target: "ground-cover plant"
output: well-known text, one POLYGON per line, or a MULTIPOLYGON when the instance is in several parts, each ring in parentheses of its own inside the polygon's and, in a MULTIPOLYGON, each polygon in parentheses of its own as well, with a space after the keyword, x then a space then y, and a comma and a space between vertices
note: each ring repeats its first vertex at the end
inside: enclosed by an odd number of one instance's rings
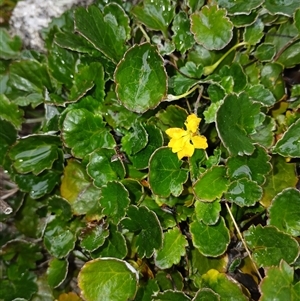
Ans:
POLYGON ((18 300, 112 301, 191 300, 300 300, 300 264, 299 255, 300 217, 299 166, 300 148, 300 85, 299 76, 300 54, 300 1, 255 0, 251 1, 149 0, 130 2, 98 0, 88 8, 79 7, 54 20, 42 34, 45 41, 45 53, 22 49, 22 42, 1 29, 0 134, 0 160, 2 169, 1 226, 1 268, 0 299, 5 301, 18 300))

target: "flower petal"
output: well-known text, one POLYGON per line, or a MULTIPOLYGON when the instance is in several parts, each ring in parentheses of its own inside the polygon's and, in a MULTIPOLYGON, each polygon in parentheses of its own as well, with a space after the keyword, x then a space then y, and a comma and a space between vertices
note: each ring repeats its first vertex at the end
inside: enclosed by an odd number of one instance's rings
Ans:
POLYGON ((201 119, 202 118, 198 118, 195 114, 192 114, 188 116, 185 123, 187 130, 193 133, 196 133, 198 129, 201 119))
POLYGON ((184 130, 179 128, 170 128, 165 131, 168 136, 172 138, 178 139, 187 134, 188 133, 184 130))
POLYGON ((183 149, 186 143, 189 143, 189 136, 186 135, 178 139, 174 138, 172 138, 168 144, 168 146, 172 148, 172 152, 177 152, 183 149))
POLYGON ((192 142, 195 148, 200 149, 206 149, 208 146, 206 137, 201 135, 199 137, 198 135, 196 136, 191 137, 192 142))
POLYGON ((185 144, 183 149, 177 152, 178 158, 181 159, 184 157, 191 157, 193 155, 194 151, 194 146, 189 142, 185 144))

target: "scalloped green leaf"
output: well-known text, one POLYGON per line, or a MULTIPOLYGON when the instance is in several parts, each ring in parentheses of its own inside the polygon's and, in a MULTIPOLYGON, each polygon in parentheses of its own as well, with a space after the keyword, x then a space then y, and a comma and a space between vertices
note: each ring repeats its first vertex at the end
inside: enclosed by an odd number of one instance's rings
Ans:
POLYGON ((138 122, 135 122, 132 126, 132 131, 128 133, 124 136, 122 138, 122 149, 129 155, 133 155, 145 148, 148 142, 148 135, 142 123, 138 122))
POLYGON ((128 252, 127 248, 126 241, 122 233, 119 232, 116 225, 112 224, 110 224, 109 229, 109 235, 106 239, 103 245, 91 254, 92 258, 107 257, 109 256, 121 259, 125 258, 128 252))
POLYGON ((188 169, 182 169, 181 166, 183 162, 179 160, 176 154, 172 153, 171 149, 166 147, 161 147, 154 152, 151 157, 149 161, 149 183, 153 193, 163 197, 167 197, 171 194, 175 196, 179 196, 183 189, 183 184, 187 181, 188 177, 188 169))
POLYGON ((229 278, 225 273, 221 273, 215 269, 211 269, 205 274, 201 276, 201 288, 208 288, 212 290, 212 291, 220 296, 220 300, 229 301, 233 300, 236 301, 246 301, 249 299, 243 294, 241 286, 234 281, 229 278))
POLYGON ((224 145, 232 156, 247 154, 245 155, 251 155, 255 149, 252 141, 250 135, 251 134, 255 133, 255 128, 261 124, 264 118, 262 113, 260 113, 260 104, 253 102, 245 92, 238 95, 234 94, 227 95, 217 112, 216 123, 217 130, 224 145))
POLYGON ((253 0, 249 1, 239 0, 217 0, 218 5, 220 5, 222 7, 226 8, 229 14, 234 15, 246 14, 247 15, 253 10, 256 8, 257 8, 265 1, 261 0, 253 0))
POLYGON ((266 179, 266 175, 271 171, 272 167, 271 163, 269 162, 271 158, 263 147, 257 146, 251 156, 246 156, 230 157, 227 161, 227 166, 228 168, 227 173, 231 179, 240 179, 245 177, 253 181, 258 183, 260 185, 264 183, 266 179))
POLYGON ((145 256, 148 258, 152 256, 155 250, 157 250, 161 248, 163 242, 163 238, 162 229, 159 221, 155 213, 144 206, 138 207, 131 205, 127 211, 127 217, 122 220, 121 223, 123 227, 127 229, 131 232, 136 233, 136 240, 137 252, 140 258, 145 256))
POLYGON ((194 45, 195 41, 193 36, 191 32, 190 31, 190 21, 186 13, 182 11, 177 14, 176 15, 173 21, 172 26, 172 30, 174 34, 173 33, 172 39, 176 47, 176 49, 182 53, 184 53, 194 45))
POLYGON ((260 145, 268 149, 269 148, 273 145, 274 145, 274 132, 276 128, 276 124, 275 119, 269 116, 266 116, 266 117, 262 124, 256 128, 256 133, 251 135, 252 140, 259 144, 260 145))
POLYGON ((252 25, 257 19, 258 17, 258 12, 254 10, 250 14, 232 15, 230 17, 231 22, 233 23, 234 27, 239 28, 252 25))
POLYGON ((263 85, 259 84, 257 85, 251 86, 246 89, 246 91, 250 97, 252 101, 258 102, 264 106, 271 106, 275 104, 276 100, 274 96, 271 92, 270 90, 266 89, 263 85))
POLYGON ((15 129, 21 130, 21 124, 22 126, 24 112, 14 103, 9 100, 4 94, 0 94, 0 118, 9 122, 14 125, 15 129))
POLYGON ((291 125, 283 135, 277 142, 273 149, 273 153, 277 153, 283 156, 290 157, 294 157, 299 158, 300 156, 300 120, 299 118, 296 122, 291 125))
POLYGON ((64 142, 66 146, 72 148, 72 152, 75 157, 82 158, 86 155, 91 153, 98 148, 112 148, 116 145, 113 137, 105 126, 105 122, 103 121, 101 116, 94 114, 85 109, 71 109, 67 114, 64 120, 62 130, 62 137, 64 142))
POLYGON ((200 200, 208 202, 213 202, 216 198, 221 198, 222 194, 226 191, 229 184, 229 181, 226 176, 226 168, 223 166, 213 166, 212 168, 205 171, 196 182, 193 187, 194 192, 196 197, 200 200))
POLYGON ((213 225, 207 225, 200 221, 195 221, 190 224, 190 230, 192 237, 193 244, 199 251, 201 253, 206 256, 217 257, 223 254, 226 250, 230 242, 230 236, 229 231, 227 228, 223 217, 220 217, 217 223, 213 225))
POLYGON ((155 30, 161 30, 165 37, 169 36, 167 30, 174 17, 175 13, 175 6, 172 0, 145 0, 132 8, 132 13, 136 18, 140 22, 144 24, 149 28, 155 30))
POLYGON ((206 49, 211 50, 219 50, 224 48, 231 41, 233 34, 233 25, 229 19, 226 15, 226 9, 220 9, 215 5, 210 7, 206 6, 202 7, 201 11, 194 13, 190 16, 191 20, 191 31, 194 35, 195 39, 198 44, 203 45, 206 49))
POLYGON ((283 260, 290 264, 294 262, 299 255, 300 251, 298 242, 289 235, 280 231, 274 226, 267 226, 263 227, 260 225, 256 226, 256 227, 252 225, 248 230, 244 232, 244 237, 248 247, 252 250, 252 254, 253 258, 259 267, 269 267, 275 265, 279 265, 280 261, 283 260))
POLYGON ((262 281, 260 285, 261 296, 260 301, 273 301, 274 299, 281 300, 299 300, 299 282, 295 285, 294 276, 294 269, 288 265, 283 259, 280 263, 279 267, 271 267, 266 270, 266 276, 262 281))
POLYGON ((93 225, 93 224, 89 226, 82 230, 80 237, 80 246, 85 250, 92 252, 96 250, 103 245, 106 239, 109 235, 109 231, 106 224, 97 224, 93 225))
POLYGON ((289 188, 284 190, 275 197, 272 202, 270 207, 268 209, 269 215, 268 224, 276 227, 280 230, 289 234, 296 237, 300 235, 300 222, 299 218, 300 214, 300 192, 293 188, 289 188))
POLYGON ((127 179, 123 179, 121 182, 125 187, 129 194, 129 197, 132 204, 138 204, 144 197, 144 188, 141 183, 137 180, 136 179, 126 178, 127 179))
POLYGON ((207 158, 207 154, 206 154, 205 150, 201 149, 195 149, 195 151, 192 157, 189 158, 190 176, 192 182, 194 183, 200 176, 202 172, 201 167, 201 166, 207 158))
POLYGON ((172 267, 172 265, 179 263, 182 256, 186 255, 186 249, 184 248, 188 246, 187 240, 184 235, 180 232, 179 228, 175 227, 176 228, 169 229, 168 232, 164 233, 164 236, 162 248, 157 251, 155 255, 155 265, 161 269, 166 269, 172 267))
POLYGON ((73 85, 70 90, 70 92, 68 96, 68 102, 74 102, 81 98, 90 90, 94 87, 95 83, 100 81, 103 87, 104 85, 104 72, 103 67, 100 63, 96 62, 93 62, 88 65, 79 65, 74 76, 73 85))
POLYGON ((278 0, 265 0, 263 6, 272 14, 278 14, 287 16, 292 17, 293 14, 298 7, 299 9, 299 2, 296 0, 290 0, 286 1, 278 0))
POLYGON ((295 171, 296 165, 292 163, 287 163, 284 157, 278 156, 273 156, 271 161, 272 169, 270 173, 266 179, 266 181, 263 187, 264 192, 262 197, 261 202, 265 207, 269 207, 273 198, 279 193, 286 188, 295 187, 298 180, 295 171))
POLYGON ((6 60, 15 59, 19 57, 21 48, 22 46, 22 41, 20 37, 18 36, 11 37, 8 32, 5 28, 1 28, 0 31, 0 42, 1 40, 0 49, 0 58, 6 60))
POLYGON ((103 209, 102 213, 106 215, 114 224, 118 224, 125 215, 126 210, 130 203, 129 194, 124 185, 119 182, 113 181, 108 183, 102 187, 102 194, 100 200, 100 204, 103 209))
POLYGON ((13 165, 19 173, 27 173, 31 172, 35 175, 39 174, 43 171, 47 169, 51 169, 53 164, 58 158, 58 146, 60 145, 60 141, 59 137, 55 136, 45 135, 31 135, 17 141, 17 142, 12 148, 9 153, 10 158, 13 160, 13 165))
POLYGON ((115 70, 114 77, 116 84, 116 91, 118 98, 127 109, 134 112, 141 113, 154 108, 166 97, 167 89, 167 77, 162 57, 158 53, 156 47, 146 43, 139 45, 135 45, 127 51, 115 70))
POLYGON ((285 94, 285 86, 282 73, 283 69, 283 66, 277 63, 267 63, 262 67, 261 74, 261 82, 265 87, 266 89, 270 90, 273 94, 277 101, 281 99, 285 94))
POLYGON ((258 60, 263 62, 266 61, 271 61, 274 57, 276 53, 276 50, 274 45, 270 43, 260 43, 262 44, 258 45, 254 53, 254 55, 258 60))
POLYGON ((49 266, 46 273, 47 277, 47 281, 50 286, 50 287, 55 288, 61 285, 67 276, 69 264, 67 260, 66 259, 62 259, 52 258, 49 263, 49 266))
POLYGON ((177 301, 191 301, 191 299, 183 292, 171 290, 165 290, 164 292, 160 292, 156 294, 152 297, 151 301, 170 301, 168 300, 177 301))
POLYGON ((71 205, 74 214, 85 214, 92 210, 95 210, 99 207, 98 202, 100 198, 101 194, 101 190, 93 186, 89 177, 86 172, 85 168, 79 162, 74 159, 68 161, 67 165, 64 169, 64 173, 61 182, 60 190, 61 196, 65 198, 71 205))
POLYGON ((117 63, 122 57, 126 49, 126 42, 130 36, 129 18, 121 7, 115 3, 109 3, 103 10, 103 12, 97 7, 93 5, 87 8, 81 7, 77 8, 75 12, 75 25, 76 31, 91 43, 92 43, 95 48, 101 52, 115 63, 117 63))
POLYGON ((219 201, 208 202, 196 201, 195 204, 195 215, 197 220, 202 222, 207 225, 212 225, 216 224, 219 218, 221 209, 221 206, 219 201))
POLYGON ((243 35, 244 39, 244 41, 250 44, 251 45, 255 45, 260 42, 264 35, 264 23, 260 20, 262 19, 258 19, 251 25, 246 27, 243 35))
POLYGON ((13 125, 11 123, 4 120, 0 119, 0 129, 1 127, 0 136, 0 165, 2 166, 7 152, 11 146, 12 145, 14 144, 17 138, 17 131, 13 125))
POLYGON ((262 188, 256 182, 243 178, 235 181, 231 182, 225 195, 225 197, 228 201, 233 202, 239 206, 241 207, 248 206, 253 206, 261 199, 263 192, 262 188))
POLYGON ((149 160, 154 151, 163 145, 163 137, 162 133, 156 126, 152 125, 146 125, 144 126, 147 132, 148 136, 148 142, 145 148, 144 148, 133 156, 130 156, 130 160, 135 168, 139 169, 143 169, 147 168, 149 164, 149 160))
POLYGON ((112 157, 116 154, 115 150, 102 148, 103 149, 98 149, 93 152, 89 155, 89 162, 87 166, 87 172, 89 176, 93 179, 93 182, 96 187, 100 188, 104 185, 109 181, 118 180, 123 179, 125 175, 125 168, 122 161, 118 160, 112 162, 112 157))
POLYGON ((11 94, 12 97, 8 96, 14 103, 24 106, 31 104, 34 108, 35 107, 44 101, 44 93, 47 87, 50 92, 52 89, 52 83, 49 75, 46 66, 34 60, 28 60, 14 61, 10 66, 10 73, 8 82, 8 86, 12 89, 11 94))
POLYGON ((220 295, 214 292, 212 289, 208 288, 203 288, 198 291, 197 292, 195 296, 192 300, 193 301, 220 301, 220 295))
POLYGON ((48 223, 44 232, 44 236, 43 241, 46 248, 51 255, 58 258, 62 258, 66 256, 74 249, 76 241, 76 237, 74 233, 68 228, 69 224, 56 217, 48 223))
POLYGON ((125 261, 119 259, 107 257, 108 258, 101 258, 89 261, 81 269, 78 276, 78 285, 82 292, 83 297, 86 301, 103 300, 125 301, 134 298, 137 290, 138 278, 139 280, 138 272, 129 264, 125 261), (94 284, 96 279, 96 285, 94 284))
POLYGON ((139 286, 136 296, 136 300, 145 301, 152 301, 152 295, 159 292, 160 290, 160 289, 157 283, 154 279, 150 279, 144 284, 140 283, 139 286))
POLYGON ((55 215, 60 217, 62 219, 67 221, 71 219, 72 215, 72 210, 70 205, 68 202, 68 201, 57 195, 52 195, 48 200, 48 212, 55 213, 55 215))

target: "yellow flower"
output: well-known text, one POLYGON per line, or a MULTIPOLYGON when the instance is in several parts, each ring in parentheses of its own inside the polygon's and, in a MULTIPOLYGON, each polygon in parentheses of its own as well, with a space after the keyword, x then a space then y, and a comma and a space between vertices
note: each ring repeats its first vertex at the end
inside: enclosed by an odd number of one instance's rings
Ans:
POLYGON ((177 154, 179 159, 182 159, 184 157, 190 157, 193 155, 195 148, 200 149, 206 149, 208 146, 206 137, 199 135, 198 127, 202 118, 198 118, 195 114, 192 114, 187 117, 185 124, 187 131, 179 128, 171 128, 166 130, 166 134, 171 138, 170 143, 169 141, 168 146, 172 148, 172 152, 177 154))

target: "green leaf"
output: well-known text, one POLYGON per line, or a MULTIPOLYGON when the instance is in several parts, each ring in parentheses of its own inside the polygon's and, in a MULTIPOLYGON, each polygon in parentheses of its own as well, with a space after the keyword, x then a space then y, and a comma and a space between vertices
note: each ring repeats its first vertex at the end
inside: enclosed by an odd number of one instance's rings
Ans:
POLYGON ((209 288, 201 288, 196 294, 192 301, 209 301, 207 300, 214 301, 220 301, 220 295, 216 293, 212 290, 209 288))
POLYGON ((100 200, 100 204, 103 209, 102 213, 106 215, 110 219, 111 219, 114 224, 118 224, 125 215, 126 210, 130 203, 129 194, 125 187, 119 182, 114 181, 112 182, 108 182, 102 189, 102 194, 100 200))
POLYGON ((191 299, 185 294, 183 292, 170 290, 165 290, 164 292, 160 292, 156 294, 153 296, 151 301, 170 301, 168 300, 177 301, 190 301, 191 299))
POLYGON ((271 106, 275 104, 276 100, 274 96, 271 92, 271 91, 265 88, 264 87, 263 85, 259 84, 258 85, 250 86, 246 91, 250 97, 250 99, 256 102, 258 102, 264 106, 271 106))
POLYGON ((235 203, 241 207, 248 206, 254 206, 256 202, 260 200, 262 196, 263 191, 261 187, 255 182, 244 178, 231 182, 225 195, 225 197, 227 200, 235 203))
POLYGON ((8 83, 12 90, 14 98, 20 97, 24 97, 32 95, 33 97, 31 101, 35 107, 42 102, 43 98, 38 98, 37 100, 37 95, 43 97, 43 93, 46 88, 51 91, 52 87, 51 80, 46 67, 37 61, 31 60, 14 61, 10 66, 10 75, 8 83))
POLYGON ((35 175, 39 174, 43 171, 47 169, 51 169, 53 164, 58 158, 58 147, 60 143, 60 139, 56 136, 44 135, 31 135, 17 141, 17 142, 12 148, 9 153, 10 158, 13 160, 13 165, 19 173, 27 173, 31 172, 35 175))
POLYGON ((273 94, 277 101, 281 99, 285 94, 285 87, 282 74, 283 69, 282 65, 281 65, 277 63, 268 63, 263 66, 261 72, 261 82, 265 87, 266 89, 270 90, 273 94))
POLYGON ((122 259, 127 255, 127 248, 126 241, 123 235, 118 231, 117 226, 110 224, 109 229, 109 235, 106 239, 103 245, 94 252, 91 254, 92 258, 106 257, 108 256, 117 258, 122 259))
POLYGON ((157 118, 162 122, 165 127, 162 129, 165 130, 171 127, 177 127, 181 128, 185 121, 188 115, 185 109, 176 105, 170 105, 164 110, 160 110, 156 115, 157 118))
POLYGON ((104 8, 102 13, 98 7, 92 5, 86 9, 82 7, 77 8, 75 12, 75 25, 76 31, 90 42, 96 48, 115 63, 117 63, 122 57, 126 49, 125 44, 129 37, 130 30, 129 25, 129 18, 120 6, 114 3, 110 3, 104 8))
POLYGON ((135 300, 146 301, 152 301, 152 295, 153 295, 159 292, 160 290, 158 285, 154 279, 149 279, 145 285, 142 285, 142 283, 139 284, 139 287, 137 293, 135 297, 135 300))
POLYGON ((201 221, 205 224, 208 225, 212 225, 216 224, 219 218, 221 209, 221 206, 219 201, 209 202, 196 201, 195 204, 195 214, 197 221, 201 221))
POLYGON ((286 188, 295 187, 298 180, 295 171, 296 166, 292 163, 287 163, 283 157, 279 156, 273 156, 271 162, 273 168, 268 176, 264 185, 263 186, 263 196, 260 202, 266 207, 269 207, 273 198, 279 193, 286 188))
POLYGON ((125 53, 124 57, 115 70, 114 79, 116 83, 116 92, 119 99, 126 108, 134 112, 141 113, 154 108, 166 97, 167 89, 167 79, 166 72, 163 65, 163 59, 158 53, 155 47, 146 43, 139 45, 135 45, 125 53))
POLYGON ((77 158, 82 158, 86 155, 91 153, 98 148, 112 148, 116 145, 113 136, 109 132, 107 128, 105 128, 105 124, 101 117, 92 113, 85 109, 73 109, 68 112, 63 123, 62 135, 64 142, 68 147, 72 148, 72 152, 77 158))
POLYGON ((155 259, 155 263, 158 268, 163 269, 171 268, 173 264, 178 264, 180 261, 182 255, 183 257, 186 253, 185 247, 189 246, 184 235, 183 236, 178 227, 170 229, 164 234, 164 238, 162 248, 156 252, 155 259))
POLYGON ((167 30, 174 17, 175 13, 175 6, 172 0, 145 0, 138 5, 137 5, 132 8, 132 13, 136 18, 140 22, 144 24, 149 28, 155 30, 161 30, 165 37, 169 36, 167 30))
POLYGON ((239 28, 248 26, 252 25, 257 19, 258 17, 258 13, 255 9, 254 11, 247 15, 243 14, 239 15, 232 15, 231 14, 230 19, 234 26, 235 27, 239 28))
POLYGON ((94 62, 88 65, 81 65, 77 66, 77 70, 74 76, 74 83, 70 90, 70 93, 68 97, 68 102, 72 102, 76 101, 82 97, 90 90, 94 87, 96 81, 100 81, 103 86, 104 84, 104 72, 103 68, 101 64, 96 62, 94 62))
POLYGON ((156 126, 152 125, 146 125, 144 126, 147 132, 148 136, 148 142, 145 148, 144 148, 139 152, 136 154, 132 156, 130 156, 130 160, 133 164, 134 167, 138 169, 143 169, 147 168, 149 164, 149 160, 154 151, 163 145, 163 137, 161 132, 156 126))
POLYGON ((200 176, 201 174, 201 166, 207 158, 207 154, 206 154, 205 150, 199 149, 195 149, 195 151, 192 157, 189 158, 190 174, 191 181, 194 183, 200 176))
POLYGON ((1 127, 0 136, 0 165, 3 166, 3 163, 7 152, 12 144, 16 141, 17 137, 17 132, 15 128, 11 123, 4 120, 0 119, 0 129, 1 127))
POLYGON ((23 121, 23 117, 24 113, 23 110, 19 109, 17 105, 9 100, 5 95, 1 94, 0 95, 0 118, 9 122, 14 125, 15 128, 19 130, 21 129, 21 126, 23 121))
POLYGON ((235 179, 240 179, 245 177, 253 181, 258 183, 260 185, 264 183, 266 179, 266 175, 271 171, 272 167, 269 161, 270 161, 271 157, 267 153, 265 149, 259 146, 257 146, 251 156, 234 157, 230 157, 227 161, 228 170, 227 172, 230 178, 235 179))
POLYGON ((177 155, 173 153, 170 148, 165 147, 161 147, 154 152, 150 159, 149 164, 149 183, 153 193, 159 195, 163 197, 168 197, 171 193, 175 196, 179 196, 182 192, 183 188, 183 184, 187 181, 188 177, 188 169, 181 169, 182 161, 178 159, 177 155))
POLYGON ((230 238, 229 231, 227 228, 223 217, 220 217, 217 223, 213 225, 207 225, 200 221, 195 221, 190 224, 190 230, 192 237, 193 244, 199 251, 201 253, 206 256, 216 257, 222 255, 226 250, 230 242, 230 238))
POLYGON ((276 50, 274 45, 270 43, 261 43, 261 44, 257 46, 255 53, 254 51, 254 56, 260 61, 264 62, 265 61, 271 61, 274 57, 276 53, 276 50))
POLYGON ((67 276, 69 264, 67 260, 66 259, 62 259, 52 258, 49 263, 49 266, 46 273, 47 275, 47 281, 50 286, 50 287, 55 288, 61 285, 67 276))
POLYGON ((64 170, 64 174, 62 179, 60 188, 61 196, 65 198, 71 205, 74 214, 85 214, 92 210, 95 210, 99 207, 98 203, 101 194, 101 190, 93 186, 86 172, 84 167, 77 160, 72 159, 68 161, 67 165, 64 170))
POLYGON ((94 251, 103 245, 106 239, 109 235, 109 231, 106 224, 99 224, 101 225, 95 224, 97 225, 91 224, 93 225, 88 225, 87 228, 83 229, 80 236, 80 246, 85 250, 92 252, 94 251))
POLYGON ((203 0, 187 0, 187 4, 190 8, 191 12, 193 12, 197 11, 203 6, 205 1, 203 0))
POLYGON ((241 0, 217 0, 218 5, 222 6, 220 7, 225 7, 229 14, 234 15, 246 14, 247 15, 253 10, 259 7, 264 1, 262 0, 258 0, 246 1, 248 2, 241 0))
POLYGON ((206 49, 211 50, 219 50, 224 48, 231 41, 233 33, 233 25, 230 21, 226 15, 226 10, 217 8, 219 6, 203 6, 200 12, 193 13, 190 18, 191 18, 191 30, 195 37, 196 43, 203 45, 206 49))
POLYGON ((125 301, 134 298, 137 289, 138 279, 138 273, 134 268, 125 261, 118 259, 106 257, 108 258, 101 258, 87 262, 80 271, 78 277, 78 285, 81 290, 83 296, 86 301, 103 300, 125 301))
POLYGON ((128 191, 130 200, 132 204, 137 204, 141 202, 144 197, 144 188, 141 183, 137 180, 135 179, 127 178, 125 179, 124 179, 120 182, 123 184, 127 190, 128 191))
POLYGON ((269 116, 266 116, 265 120, 264 121, 261 125, 256 128, 256 133, 251 135, 252 140, 256 142, 260 145, 266 147, 264 148, 269 148, 273 145, 274 137, 274 133, 276 126, 275 120, 269 116))
POLYGON ((131 205, 127 211, 127 217, 121 221, 122 225, 131 232, 135 233, 137 237, 136 241, 137 249, 138 254, 141 258, 145 256, 148 258, 152 256, 155 250, 161 249, 163 239, 161 226, 157 217, 155 213, 144 206, 138 207, 131 205))
POLYGON ((292 17, 293 14, 298 7, 299 9, 299 5, 298 1, 293 0, 285 1, 283 6, 283 2, 280 0, 265 0, 264 5, 265 8, 272 14, 278 14, 287 16, 292 17))
POLYGON ((53 196, 51 196, 48 200, 48 212, 55 213, 55 215, 60 217, 62 220, 66 220, 66 221, 70 220, 72 216, 72 212, 70 204, 66 200, 59 196, 55 195, 53 196))
POLYGON ((297 241, 287 234, 283 233, 273 226, 267 226, 263 227, 260 225, 256 226, 256 227, 252 225, 248 230, 244 232, 244 237, 248 246, 252 251, 253 258, 259 267, 269 267, 273 265, 278 265, 282 259, 290 264, 295 261, 299 254, 299 246, 297 241))
POLYGON ((2 27, 0 30, 0 42, 1 40, 0 49, 0 58, 6 60, 15 59, 19 57, 22 44, 21 38, 17 36, 11 37, 10 36, 6 29, 2 27))
POLYGON ((102 148, 103 149, 98 149, 93 152, 89 155, 89 162, 87 166, 87 172, 94 181, 93 182, 96 187, 100 188, 104 185, 109 181, 118 180, 123 179, 125 175, 125 169, 122 161, 118 160, 111 162, 112 158, 116 153, 114 150, 102 148))
POLYGON ((296 27, 297 28, 299 33, 300 33, 300 8, 296 8, 298 9, 293 13, 294 23, 296 27))
POLYGON ((58 217, 54 218, 48 223, 44 233, 44 244, 49 253, 55 257, 62 258, 66 256, 73 250, 75 246, 76 238, 74 234, 67 226, 68 225, 65 221, 61 221, 58 217))
POLYGON ((273 200, 271 205, 268 209, 269 215, 268 224, 275 226, 280 230, 289 234, 296 237, 300 235, 300 222, 299 218, 300 214, 300 193, 297 189, 289 188, 284 190, 276 196, 273 200))
POLYGON ((299 282, 294 285, 294 272, 293 268, 289 266, 283 259, 280 263, 279 267, 271 267, 266 270, 266 275, 260 285, 261 296, 260 301, 273 301, 274 299, 281 300, 299 300, 299 282))
POLYGON ((264 35, 264 23, 260 20, 262 19, 258 19, 251 25, 246 27, 243 35, 244 39, 244 41, 250 44, 251 45, 255 45, 260 42, 260 41, 264 35))
POLYGON ((277 142, 273 150, 274 153, 277 153, 283 156, 290 157, 296 157, 296 158, 300 157, 300 119, 297 120, 297 121, 290 126, 284 134, 277 142))
POLYGON ((128 133, 123 137, 122 138, 122 149, 129 155, 133 155, 144 149, 148 142, 148 135, 142 123, 138 122, 135 122, 132 126, 133 131, 132 131, 128 133))
POLYGON ((175 43, 176 49, 182 53, 184 53, 194 45, 195 41, 193 36, 191 32, 190 31, 190 21, 186 13, 182 11, 177 14, 176 15, 173 21, 172 26, 173 35, 172 38, 173 42, 175 43))
POLYGON ((205 171, 196 182, 193 187, 195 195, 198 199, 204 201, 209 202, 213 202, 215 199, 220 198, 227 189, 229 182, 226 176, 226 170, 224 166, 213 166, 212 168, 205 171))
POLYGON ((249 135, 255 133, 255 128, 261 124, 263 120, 262 114, 260 112, 260 105, 251 101, 247 94, 243 93, 238 95, 234 94, 227 95, 217 112, 216 123, 217 130, 224 145, 232 156, 247 154, 247 155, 251 155, 255 149, 249 135))
POLYGON ((201 276, 201 288, 208 288, 212 290, 212 291, 220 296, 220 300, 229 301, 233 300, 236 301, 247 301, 248 299, 243 293, 241 287, 236 282, 232 281, 227 277, 225 273, 221 273, 215 269, 211 269, 205 274, 201 276))

